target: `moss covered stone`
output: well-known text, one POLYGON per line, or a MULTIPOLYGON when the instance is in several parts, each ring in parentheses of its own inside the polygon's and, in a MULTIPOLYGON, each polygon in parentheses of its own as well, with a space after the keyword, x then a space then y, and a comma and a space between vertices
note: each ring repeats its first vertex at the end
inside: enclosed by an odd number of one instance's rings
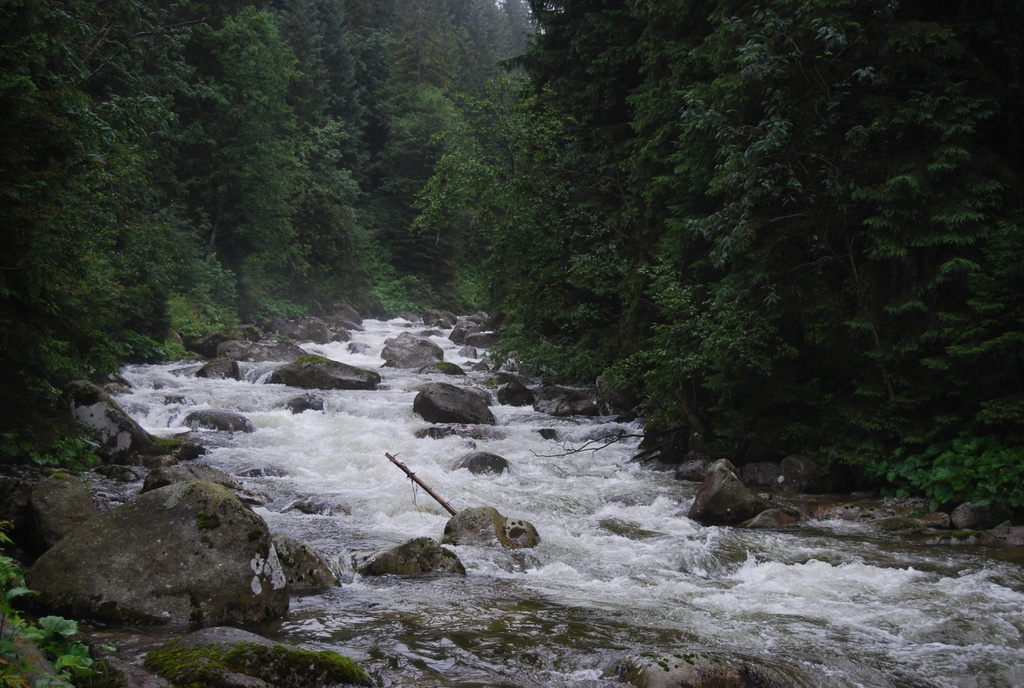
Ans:
POLYGON ((353 685, 372 686, 369 676, 350 659, 333 652, 301 650, 274 643, 260 636, 233 628, 211 628, 201 630, 170 642, 149 653, 145 660, 145 666, 179 688, 216 688, 220 686, 237 685, 238 674, 256 678, 273 686, 293 688, 317 688, 323 686, 353 685))

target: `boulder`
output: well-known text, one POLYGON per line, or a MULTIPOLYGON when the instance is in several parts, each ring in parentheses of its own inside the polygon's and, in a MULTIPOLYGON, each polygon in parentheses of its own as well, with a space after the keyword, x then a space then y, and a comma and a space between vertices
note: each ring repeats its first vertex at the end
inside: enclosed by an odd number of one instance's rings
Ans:
POLYGON ((694 482, 702 482, 707 476, 710 471, 713 464, 709 459, 699 458, 698 459, 690 460, 678 465, 675 470, 675 479, 680 480, 694 482))
POLYGON ((283 510, 284 512, 293 511, 297 511, 309 515, 333 516, 342 515, 349 515, 352 511, 346 506, 333 502, 308 497, 295 501, 283 510))
POLYGON ((440 363, 444 356, 442 348, 428 339, 403 332, 397 337, 387 339, 380 355, 385 361, 384 366, 405 369, 416 369, 440 363))
POLYGON ((798 523, 797 519, 785 512, 779 509, 772 508, 763 511, 751 520, 747 525, 748 528, 780 528, 795 525, 798 523))
POLYGON ((333 316, 342 318, 354 324, 356 327, 350 329, 357 329, 362 325, 363 321, 362 317, 356 309, 347 303, 332 305, 333 316))
POLYGON ((309 354, 296 344, 288 342, 266 341, 254 342, 242 340, 231 340, 223 343, 217 348, 217 356, 238 361, 254 362, 293 361, 309 354))
POLYGON ((481 328, 479 324, 467 321, 463 321, 458 323, 453 327, 452 332, 448 335, 449 340, 456 344, 465 344, 468 335, 480 332, 481 328))
POLYGON ((214 379, 226 379, 241 380, 241 375, 238 361, 230 358, 216 358, 203 365, 196 373, 196 377, 214 379))
POLYGON ((480 394, 470 389, 446 383, 432 383, 423 387, 414 399, 413 411, 431 423, 480 424, 494 425, 496 421, 485 400, 480 394))
POLYGON ((744 465, 741 470, 740 477, 745 485, 770 488, 779 488, 782 476, 780 463, 774 462, 757 462, 744 465))
POLYGON ((970 502, 966 502, 956 507, 950 515, 951 521, 954 527, 959 530, 983 530, 992 526, 993 509, 991 505, 978 505, 970 502))
POLYGON ((599 410, 597 405, 585 391, 566 388, 557 386, 548 385, 538 388, 534 393, 536 397, 532 407, 538 412, 560 417, 573 416, 599 416, 599 410))
POLYGON ((247 631, 230 627, 216 627, 202 629, 175 639, 150 652, 145 658, 144 666, 177 686, 202 686, 206 688, 324 688, 328 686, 374 685, 368 676, 349 659, 333 652, 301 650, 277 643, 247 631))
POLYGON ((539 543, 540 539, 535 527, 525 520, 506 518, 492 507, 481 507, 461 510, 447 522, 441 544, 487 546, 497 544, 512 549, 535 547, 539 543))
POLYGON ((286 402, 285 406, 293 414, 299 414, 308 411, 323 411, 324 407, 323 399, 309 394, 304 394, 291 398, 286 402))
POLYGON ((760 498, 743 484, 725 459, 716 462, 700 487, 687 517, 705 525, 718 525, 737 524, 755 517, 769 507, 760 498))
POLYGON ((78 526, 96 516, 98 512, 85 483, 78 477, 63 473, 57 473, 41 480, 32 487, 30 501, 34 525, 33 529, 39 553, 54 545, 78 526))
POLYGON ((291 363, 274 370, 268 379, 270 384, 280 384, 307 389, 374 390, 382 379, 378 373, 370 371, 319 356, 304 356, 291 363))
POLYGON ((457 316, 449 311, 437 310, 427 310, 423 316, 423 321, 427 326, 436 327, 451 328, 455 326, 458 321, 457 316))
POLYGON ((597 378, 595 383, 596 401, 602 415, 611 416, 617 416, 625 418, 635 418, 633 410, 639 403, 636 395, 626 390, 616 387, 606 376, 602 375, 597 378))
POLYGON ((638 447, 640 451, 637 455, 633 457, 633 461, 644 463, 656 463, 670 465, 678 465, 689 461, 704 460, 708 458, 690 449, 691 429, 687 426, 675 424, 664 424, 657 421, 649 421, 644 428, 644 437, 638 447))
POLYGON ((370 562, 360 568, 360 573, 367 576, 396 575, 410 576, 428 574, 466 574, 466 568, 453 552, 441 546, 431 538, 421 537, 407 542, 372 558, 370 562))
POLYGON ((226 488, 203 480, 170 485, 141 495, 129 502, 90 519, 41 556, 26 574, 28 585, 39 591, 42 604, 56 614, 114 624, 225 623, 263 622, 280 617, 288 608, 287 583, 265 522, 226 488))
POLYGON ((160 453, 160 448, 156 440, 125 412, 108 394, 92 383, 85 381, 75 381, 68 386, 68 394, 72 416, 82 423, 91 433, 97 445, 92 451, 107 462, 124 464, 136 462, 141 455, 151 455, 160 453))
POLYGON ((473 440, 479 440, 483 441, 504 439, 508 436, 506 432, 496 428, 472 424, 440 424, 415 431, 415 436, 420 439, 442 439, 448 437, 455 436, 473 440))
POLYGON ((522 383, 517 380, 512 380, 500 386, 497 391, 497 399, 500 404, 509 405, 518 407, 527 406, 533 406, 535 399, 533 392, 522 383))
POLYGON ((218 349, 221 344, 228 340, 227 335, 217 332, 208 332, 198 337, 185 339, 181 342, 186 350, 204 357, 205 358, 216 358, 218 355, 218 349))
POLYGON ((317 591, 338 585, 338 579, 325 562, 309 545, 285 534, 274 534, 272 540, 291 593, 317 591))
POLYGON ((468 332, 463 342, 466 346, 471 346, 478 349, 491 349, 497 342, 497 335, 493 332, 486 331, 484 332, 468 332))
POLYGON ((681 653, 664 655, 627 656, 619 660, 604 672, 603 678, 614 678, 638 688, 784 688, 783 684, 776 683, 755 669, 702 653, 681 653))
POLYGON ((482 474, 487 473, 500 474, 511 469, 508 462, 505 458, 492 453, 476 451, 468 453, 458 458, 452 466, 452 470, 466 469, 475 474, 482 474))
POLYGON ((195 430, 201 428, 226 432, 239 432, 248 433, 256 431, 255 427, 248 418, 236 412, 220 409, 204 409, 189 413, 185 418, 183 424, 195 430))
POLYGON ((826 491, 826 483, 817 464, 809 458, 799 455, 790 455, 782 460, 780 466, 780 477, 779 484, 783 490, 788 492, 817 494, 826 491))
POLYGON ((190 465, 178 465, 155 468, 145 478, 141 489, 141 493, 149 492, 172 484, 197 480, 202 480, 221 485, 236 493, 243 488, 242 483, 235 478, 213 467, 201 464, 192 464, 190 465))
POLYGON ((442 361, 442 362, 421 368, 418 372, 422 374, 429 373, 439 373, 452 376, 466 376, 465 371, 459 366, 453 363, 442 361))
POLYGON ((307 317, 295 320, 285 321, 278 323, 277 332, 296 341, 305 341, 323 344, 330 342, 334 338, 336 331, 329 326, 324 320, 316 317, 307 317))

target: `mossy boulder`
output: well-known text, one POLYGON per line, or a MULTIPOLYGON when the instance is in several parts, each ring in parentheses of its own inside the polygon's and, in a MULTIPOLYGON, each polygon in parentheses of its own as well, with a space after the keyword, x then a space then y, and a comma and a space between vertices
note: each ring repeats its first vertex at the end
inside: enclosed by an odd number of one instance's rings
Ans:
POLYGON ((278 688, 318 688, 341 686, 373 686, 367 674, 351 660, 334 652, 302 650, 274 642, 255 634, 235 628, 216 627, 199 630, 171 641, 150 652, 145 659, 144 666, 170 682, 177 688, 236 688, 240 686, 266 686, 278 688))
POLYGON ((421 537, 407 542, 372 558, 370 562, 360 568, 360 574, 369 576, 394 575, 411 576, 429 574, 466 574, 466 568, 453 552, 441 546, 431 538, 421 537))
POLYGON ((31 588, 39 591, 42 605, 56 614, 114 624, 233 623, 260 622, 279 618, 288 609, 288 587, 265 522, 224 486, 197 480, 156 489, 86 521, 40 557, 25 576, 31 588))
POLYGON ((311 355, 302 357, 273 371, 267 382, 274 384, 282 384, 303 389, 374 390, 381 381, 380 374, 320 356, 311 355))

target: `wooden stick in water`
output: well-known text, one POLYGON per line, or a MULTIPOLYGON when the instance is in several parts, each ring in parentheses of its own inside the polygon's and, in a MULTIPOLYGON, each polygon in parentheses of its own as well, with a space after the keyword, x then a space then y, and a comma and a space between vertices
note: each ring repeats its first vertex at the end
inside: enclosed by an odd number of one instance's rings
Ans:
POLYGON ((398 460, 389 453, 385 453, 386 457, 406 473, 409 478, 423 489, 453 516, 458 513, 447 501, 442 498, 428 486, 424 483, 402 462, 398 460))

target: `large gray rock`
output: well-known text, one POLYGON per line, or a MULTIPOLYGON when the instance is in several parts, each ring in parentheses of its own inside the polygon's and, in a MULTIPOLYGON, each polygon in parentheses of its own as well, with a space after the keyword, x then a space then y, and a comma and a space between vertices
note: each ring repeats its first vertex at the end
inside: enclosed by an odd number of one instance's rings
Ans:
POLYGON ((449 574, 466 574, 465 567, 455 554, 427 536, 414 539, 376 556, 368 563, 360 568, 360 573, 369 576, 392 575, 417 575, 442 573, 449 574))
POLYGON ((189 413, 185 418, 183 424, 195 430, 201 428, 225 432, 240 432, 247 433, 254 432, 256 428, 249 419, 239 413, 222 409, 204 409, 189 413))
POLYGON ((413 410, 427 421, 434 423, 452 423, 481 424, 494 425, 496 421, 483 396, 470 389, 445 383, 433 383, 425 386, 414 398, 413 410))
POLYGON ((240 380, 241 377, 239 365, 237 360, 228 358, 217 358, 208 362, 196 372, 196 377, 212 379, 227 379, 240 380))
POLYGON ((534 390, 535 400, 532 407, 538 412, 560 417, 571 416, 599 416, 599 408, 587 392, 583 391, 550 385, 546 385, 534 390))
POLYGON ((603 678, 615 678, 638 688, 784 688, 783 684, 772 681, 756 669, 701 653, 681 653, 661 655, 628 656, 619 660, 605 671, 603 678))
POLYGON ((272 538, 276 551, 291 592, 305 592, 321 590, 338 585, 338 579, 323 559, 307 544, 285 534, 274 534, 272 538))
POLYGON ((97 386, 87 381, 75 381, 68 386, 68 395, 72 416, 81 422, 91 433, 97 444, 93 452, 109 463, 132 463, 138 461, 140 456, 157 454, 160 450, 155 438, 143 429, 139 424, 129 417, 111 397, 97 386))
POLYGON ((385 361, 384 366, 406 369, 417 369, 436 364, 441 362, 444 356, 442 348, 428 339, 404 332, 394 338, 386 339, 381 355, 385 361))
POLYGON ((753 518, 768 508, 767 504, 743 484, 726 460, 717 461, 700 487, 688 515, 692 519, 704 525, 719 525, 736 524, 753 518))
POLYGON ((950 516, 953 527, 959 530, 983 530, 991 527, 994 510, 991 505, 979 505, 968 501, 954 508, 950 516))
POLYGON ((820 470, 817 464, 809 458, 799 455, 790 455, 783 459, 780 464, 781 479, 778 484, 787 492, 804 493, 820 493, 826 491, 826 482, 822 477, 820 470))
POLYGON ((319 356, 305 356, 289 364, 275 369, 267 381, 272 384, 281 384, 306 389, 374 390, 382 379, 378 373, 370 371, 319 356))
POLYGON ((96 516, 98 512, 85 483, 77 477, 62 472, 43 479, 34 485, 31 492, 30 502, 34 520, 34 530, 38 551, 42 551, 54 545, 78 526, 96 516))
POLYGON ((255 342, 244 340, 230 340, 218 345, 216 353, 217 357, 227 358, 239 361, 256 362, 293 361, 309 354, 298 345, 288 342, 266 341, 255 342))
POLYGON ((507 518, 491 507, 481 507, 461 510, 446 523, 441 544, 487 546, 499 544, 504 547, 512 549, 535 547, 539 543, 540 538, 534 526, 525 520, 507 518))
POLYGON ((145 666, 178 686, 202 686, 206 688, 320 688, 373 684, 367 675, 349 659, 333 652, 301 650, 277 643, 247 631, 228 626, 202 629, 175 639, 151 651, 145 658, 145 666))
POLYGON ((463 321, 456 324, 449 335, 449 340, 457 344, 464 344, 468 335, 477 333, 481 331, 481 326, 476 323, 468 321, 463 321))
POLYGON ((533 406, 535 399, 534 393, 521 382, 517 380, 510 380, 498 388, 497 393, 498 402, 502 404, 520 407, 523 406, 533 406))
POLYGON ((261 622, 281 617, 288 608, 287 583, 265 522, 225 487, 201 480, 175 484, 146 493, 129 502, 92 518, 41 556, 27 573, 27 583, 40 593, 41 602, 56 614, 116 624, 223 623, 261 622))

